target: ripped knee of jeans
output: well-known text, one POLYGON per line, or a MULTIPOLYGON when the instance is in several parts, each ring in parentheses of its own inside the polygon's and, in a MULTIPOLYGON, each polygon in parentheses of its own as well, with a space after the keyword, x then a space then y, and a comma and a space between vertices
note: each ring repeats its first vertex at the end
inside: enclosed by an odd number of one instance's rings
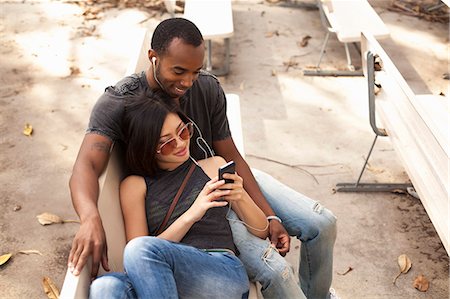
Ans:
POLYGON ((267 267, 275 274, 283 280, 287 280, 291 278, 292 270, 290 266, 284 259, 284 258, 278 255, 278 251, 271 243, 262 254, 261 258, 267 267))
POLYGON ((313 207, 313 211, 318 214, 321 214, 324 208, 322 204, 318 202, 315 202, 314 206, 313 207))

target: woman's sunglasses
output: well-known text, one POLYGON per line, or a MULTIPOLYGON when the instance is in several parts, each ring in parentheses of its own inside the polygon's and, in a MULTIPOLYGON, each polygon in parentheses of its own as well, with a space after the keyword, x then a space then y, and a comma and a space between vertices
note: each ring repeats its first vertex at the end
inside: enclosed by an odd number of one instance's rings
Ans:
POLYGON ((173 151, 177 146, 177 142, 176 138, 180 138, 179 139, 184 141, 189 140, 193 133, 193 126, 192 122, 188 122, 182 127, 180 129, 177 134, 177 136, 170 139, 166 141, 160 145, 157 151, 158 154, 167 155, 168 155, 173 152, 173 151))

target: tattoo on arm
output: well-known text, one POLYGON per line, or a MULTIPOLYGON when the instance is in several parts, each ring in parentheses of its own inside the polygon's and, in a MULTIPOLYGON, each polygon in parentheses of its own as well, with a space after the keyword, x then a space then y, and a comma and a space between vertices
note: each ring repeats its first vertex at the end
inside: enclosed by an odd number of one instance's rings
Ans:
POLYGON ((97 142, 91 145, 91 150, 95 150, 107 153, 109 153, 110 148, 108 144, 109 143, 103 142, 97 142))

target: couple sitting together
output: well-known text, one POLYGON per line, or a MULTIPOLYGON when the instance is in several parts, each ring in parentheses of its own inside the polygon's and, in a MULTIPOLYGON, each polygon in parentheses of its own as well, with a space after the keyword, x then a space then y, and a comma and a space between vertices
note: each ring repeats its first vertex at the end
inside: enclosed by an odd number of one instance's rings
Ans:
POLYGON ((90 298, 247 298, 249 290, 249 280, 260 282, 264 298, 330 298, 334 243, 336 236, 336 217, 319 203, 287 187, 261 171, 251 170, 234 145, 227 121, 225 95, 217 79, 202 70, 204 55, 204 41, 198 28, 189 21, 179 17, 162 21, 154 31, 148 56, 151 63, 146 71, 125 78, 114 86, 108 87, 93 109, 88 129, 75 164, 70 183, 73 204, 81 220, 81 226, 74 239, 69 257, 69 267, 76 276, 87 262, 87 257, 92 256, 92 277, 96 277, 100 262, 105 270, 109 270, 104 232, 96 203, 98 192, 97 180, 107 163, 113 142, 123 143, 129 176, 121 182, 120 197, 127 242, 124 253, 124 273, 110 273, 96 278, 90 286, 90 298), (283 257, 290 249, 290 236, 295 236, 302 242, 299 278, 295 276, 291 267, 283 257), (219 167, 232 160, 236 162, 236 172, 222 175, 229 183, 217 177, 219 167))

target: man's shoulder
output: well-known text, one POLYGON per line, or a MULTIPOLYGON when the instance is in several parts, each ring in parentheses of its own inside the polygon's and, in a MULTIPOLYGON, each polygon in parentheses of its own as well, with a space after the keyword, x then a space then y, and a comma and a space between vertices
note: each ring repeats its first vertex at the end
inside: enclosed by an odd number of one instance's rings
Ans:
POLYGON ((194 83, 191 89, 191 96, 197 97, 201 96, 205 97, 209 99, 214 98, 220 91, 222 89, 219 81, 217 77, 207 71, 201 70, 197 79, 194 83))
POLYGON ((112 92, 116 95, 126 95, 130 93, 134 93, 139 89, 144 87, 142 83, 141 77, 143 76, 143 73, 136 73, 138 74, 133 74, 125 77, 119 81, 113 86, 111 86, 106 90, 112 92))
POLYGON ((206 85, 205 84, 209 85, 213 84, 214 85, 220 85, 220 83, 217 77, 214 75, 204 70, 200 70, 200 72, 197 80, 195 81, 202 85, 206 85))

